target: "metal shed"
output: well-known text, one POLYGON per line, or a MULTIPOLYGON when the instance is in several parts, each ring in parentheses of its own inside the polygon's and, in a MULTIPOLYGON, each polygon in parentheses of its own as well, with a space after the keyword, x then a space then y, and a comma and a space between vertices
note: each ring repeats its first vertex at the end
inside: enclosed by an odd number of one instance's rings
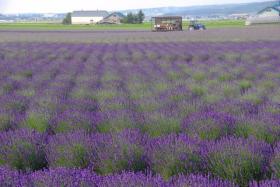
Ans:
POLYGON ((261 24, 263 24, 268 23, 266 24, 273 23, 280 23, 280 7, 274 6, 276 7, 268 7, 264 9, 257 13, 258 14, 252 17, 249 17, 246 21, 246 25, 261 24))

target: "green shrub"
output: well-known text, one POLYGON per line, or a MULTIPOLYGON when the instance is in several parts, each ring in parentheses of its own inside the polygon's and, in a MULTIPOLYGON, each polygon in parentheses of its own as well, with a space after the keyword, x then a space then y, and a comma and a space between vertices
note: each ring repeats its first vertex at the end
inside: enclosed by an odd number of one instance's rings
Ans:
POLYGON ((196 72, 198 73, 194 73, 193 76, 192 76, 195 81, 200 82, 204 81, 206 78, 206 73, 202 72, 196 72))
POLYGON ((193 96, 198 97, 199 97, 203 96, 206 92, 206 88, 201 86, 195 85, 194 86, 190 86, 192 87, 190 88, 193 95, 193 96))
POLYGON ((13 128, 13 123, 10 116, 9 115, 4 113, 0 113, 0 132, 5 131, 7 131, 13 128))
POLYGON ((223 74, 219 76, 218 80, 222 82, 229 81, 233 79, 233 76, 229 74, 223 74))
POLYGON ((240 138, 239 139, 228 137, 216 142, 211 142, 209 145, 209 151, 207 156, 207 160, 208 168, 209 172, 216 177, 221 178, 225 180, 230 180, 243 187, 248 186, 249 182, 253 180, 257 180, 258 181, 263 179, 269 175, 269 171, 267 166, 268 162, 268 158, 271 153, 271 149, 270 145, 260 141, 256 141, 252 139, 245 140, 240 138))
POLYGON ((171 133, 178 133, 180 130, 180 123, 179 119, 173 118, 162 118, 162 117, 159 119, 155 119, 151 120, 151 122, 144 125, 142 130, 146 133, 153 137, 158 137, 163 135, 167 135, 171 133))
POLYGON ((122 117, 124 118, 117 118, 109 120, 105 120, 98 124, 97 127, 97 131, 102 133, 115 132, 120 132, 127 128, 133 128, 133 125, 130 119, 126 117, 122 117))
POLYGON ((257 140, 261 140, 266 142, 272 144, 278 141, 279 139, 280 127, 276 124, 271 123, 271 125, 269 122, 267 123, 260 120, 255 120, 251 119, 251 120, 244 119, 237 123, 237 124, 234 130, 234 135, 238 137, 247 138, 251 136, 255 137, 257 140))
POLYGON ((32 171, 42 169, 47 166, 47 162, 45 158, 45 150, 44 152, 45 139, 43 135, 39 133, 24 129, 19 130, 6 132, 0 134, 0 165, 6 165, 14 169, 25 171, 32 171))
POLYGON ((241 92, 245 92, 252 87, 252 86, 251 82, 250 82, 246 80, 243 80, 239 82, 239 87, 241 91, 241 92))
POLYGON ((59 134, 51 138, 47 146, 46 151, 47 159, 50 167, 53 168, 59 167, 74 168, 86 168, 89 166, 90 160, 89 154, 90 152, 90 141, 89 137, 85 134, 80 132, 73 132, 75 133, 67 134, 59 134))
POLYGON ((48 120, 47 116, 44 115, 39 113, 34 112, 30 112, 32 113, 29 113, 25 121, 25 126, 28 128, 33 129, 39 132, 46 132, 49 126, 48 124, 48 120))

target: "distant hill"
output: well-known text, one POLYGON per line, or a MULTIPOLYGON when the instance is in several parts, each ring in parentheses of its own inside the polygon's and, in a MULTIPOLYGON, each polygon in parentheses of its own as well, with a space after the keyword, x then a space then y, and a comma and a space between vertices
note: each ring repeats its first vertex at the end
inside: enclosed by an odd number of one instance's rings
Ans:
MULTIPOLYGON (((279 1, 273 0, 274 1, 258 2, 253 3, 233 4, 214 5, 200 6, 178 7, 164 7, 154 8, 142 9, 145 14, 147 21, 153 16, 164 15, 175 15, 182 16, 186 18, 190 18, 194 17, 199 18, 226 18, 230 15, 235 14, 248 14, 253 15, 266 7, 273 6, 279 4, 279 1)), ((12 14, 6 15, 0 14, 0 20, 26 21, 31 22, 41 22, 39 21, 48 22, 61 22, 67 13, 61 13, 59 14, 55 13, 45 14, 41 13, 37 14, 29 13, 31 14, 12 14)), ((137 9, 133 9, 129 10, 118 11, 126 15, 129 11, 135 13, 140 10, 137 9)))
MULTIPOLYGON (((179 7, 167 7, 155 8, 143 9, 143 11, 147 17, 149 17, 159 15, 170 15, 191 16, 200 16, 204 17, 209 16, 229 16, 227 15, 242 13, 255 14, 266 7, 273 6, 280 2, 278 1, 267 1, 265 2, 246 3, 238 4, 233 4, 215 5, 201 6, 179 7)), ((124 10, 123 13, 131 12, 135 12, 139 10, 124 10)))

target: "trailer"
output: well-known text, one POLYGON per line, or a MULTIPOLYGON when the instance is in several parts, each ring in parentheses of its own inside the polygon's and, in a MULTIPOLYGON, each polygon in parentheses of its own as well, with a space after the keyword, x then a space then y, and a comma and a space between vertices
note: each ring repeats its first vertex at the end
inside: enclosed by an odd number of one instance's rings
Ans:
POLYGON ((156 17, 152 17, 151 25, 152 29, 152 31, 156 32, 165 31, 181 31, 183 30, 182 25, 183 27, 182 18, 183 17, 177 16, 160 16, 156 17))

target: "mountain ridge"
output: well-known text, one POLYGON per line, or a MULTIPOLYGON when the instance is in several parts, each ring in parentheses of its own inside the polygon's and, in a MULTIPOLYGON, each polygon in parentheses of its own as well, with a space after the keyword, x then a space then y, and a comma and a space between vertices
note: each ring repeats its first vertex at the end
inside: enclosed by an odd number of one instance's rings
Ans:
MULTIPOLYGON (((280 1, 267 1, 263 2, 243 3, 231 4, 209 5, 194 6, 178 7, 175 6, 163 7, 154 8, 142 9, 146 16, 151 17, 149 16, 164 15, 169 15, 190 16, 212 16, 214 15, 227 16, 231 14, 245 13, 250 14, 255 14, 266 7, 274 6, 280 3, 278 2, 280 1)), ((138 9, 132 9, 128 10, 125 10, 119 11, 125 14, 129 12, 136 12, 140 10, 138 9)))

